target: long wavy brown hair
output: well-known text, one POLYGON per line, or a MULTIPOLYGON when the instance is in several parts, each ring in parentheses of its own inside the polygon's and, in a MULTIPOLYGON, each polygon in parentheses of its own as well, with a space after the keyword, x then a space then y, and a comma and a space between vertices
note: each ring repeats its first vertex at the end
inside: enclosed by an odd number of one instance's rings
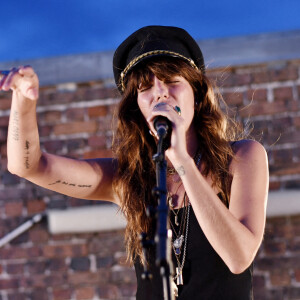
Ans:
POLYGON ((118 170, 113 185, 115 191, 121 201, 121 209, 127 219, 127 225, 125 233, 125 240, 128 257, 132 263, 137 257, 142 260, 142 251, 139 238, 140 234, 144 232, 153 237, 155 225, 153 220, 146 215, 146 207, 157 205, 156 200, 150 193, 155 184, 155 167, 152 157, 156 152, 157 148, 155 139, 149 133, 149 129, 137 103, 137 90, 140 85, 145 86, 150 84, 154 74, 158 79, 167 82, 176 76, 181 76, 189 82, 194 92, 195 98, 195 111, 193 120, 202 156, 203 176, 211 176, 214 184, 221 192, 221 198, 225 205, 229 205, 231 181, 232 177, 229 170, 229 164, 234 155, 230 142, 238 139, 237 132, 241 132, 235 124, 220 107, 220 101, 224 102, 219 93, 214 92, 214 87, 208 78, 201 71, 197 70, 181 59, 169 58, 164 57, 152 59, 146 62, 142 62, 129 73, 126 78, 126 87, 121 100, 117 114, 117 128, 113 142, 113 150, 118 161, 118 170))

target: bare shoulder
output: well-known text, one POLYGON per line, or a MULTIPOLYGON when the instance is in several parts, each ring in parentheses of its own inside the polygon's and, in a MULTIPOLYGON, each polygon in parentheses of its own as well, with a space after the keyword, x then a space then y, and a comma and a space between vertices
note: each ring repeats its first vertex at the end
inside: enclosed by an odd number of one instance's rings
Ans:
POLYGON ((230 167, 234 168, 240 165, 258 164, 262 164, 266 165, 268 160, 266 151, 262 144, 256 141, 252 140, 242 140, 234 142, 234 143, 232 147, 233 150, 235 155, 230 167))

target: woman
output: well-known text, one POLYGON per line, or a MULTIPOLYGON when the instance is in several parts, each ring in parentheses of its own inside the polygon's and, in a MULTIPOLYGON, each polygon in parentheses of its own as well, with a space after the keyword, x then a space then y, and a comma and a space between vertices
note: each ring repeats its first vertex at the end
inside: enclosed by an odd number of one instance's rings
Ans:
POLYGON ((161 278, 155 263, 155 249, 150 249, 147 262, 154 279, 149 281, 141 280, 143 258, 139 237, 142 231, 153 237, 155 230, 154 220, 146 217, 146 206, 157 204, 150 192, 155 184, 155 170, 152 156, 156 151, 157 140, 153 120, 158 116, 166 117, 172 124, 169 147, 166 151, 169 174, 167 178, 168 202, 170 209, 170 226, 173 232, 172 245, 173 255, 172 259, 177 271, 174 277, 180 300, 189 299, 247 300, 252 298, 252 263, 263 237, 268 186, 268 174, 267 157, 264 149, 258 142, 247 140, 238 140, 237 133, 219 106, 219 100, 205 74, 204 60, 198 45, 186 31, 176 27, 148 26, 136 31, 121 44, 115 53, 113 62, 115 79, 122 96, 118 114, 118 124, 113 145, 115 159, 74 160, 41 152, 36 121, 35 108, 38 97, 38 78, 31 67, 13 69, 2 77, 0 85, 3 90, 13 89, 12 105, 8 137, 8 170, 46 188, 74 197, 107 200, 118 204, 127 218, 126 241, 128 257, 135 265, 138 284, 137 299, 163 299, 161 278), (64 180, 82 183, 83 187, 61 185, 64 180), (29 154, 24 162, 24 148, 29 154))

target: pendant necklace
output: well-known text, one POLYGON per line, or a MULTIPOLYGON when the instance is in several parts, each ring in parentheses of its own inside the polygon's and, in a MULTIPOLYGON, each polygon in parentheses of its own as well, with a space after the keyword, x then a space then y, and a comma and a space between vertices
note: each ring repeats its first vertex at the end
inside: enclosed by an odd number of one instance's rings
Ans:
MULTIPOLYGON (((184 214, 180 223, 180 225, 184 224, 183 228, 180 226, 178 233, 178 235, 171 221, 170 222, 173 231, 176 237, 172 244, 176 260, 177 261, 176 274, 174 277, 174 282, 176 279, 176 285, 184 285, 183 278, 183 268, 185 263, 187 248, 187 244, 190 215, 190 208, 191 204, 188 198, 187 205, 186 204, 186 198, 187 196, 185 191, 184 198, 184 214), (180 263, 180 258, 182 246, 183 246, 183 250, 182 259, 180 263), (185 229, 185 235, 183 234, 185 229)), ((198 150, 194 158, 197 167, 198 167, 201 159, 201 154, 198 150)), ((178 217, 179 210, 176 215, 172 208, 175 215, 175 221, 177 216, 177 224, 175 223, 176 226, 178 226, 178 217)), ((178 297, 178 289, 174 289, 175 296, 178 297)))

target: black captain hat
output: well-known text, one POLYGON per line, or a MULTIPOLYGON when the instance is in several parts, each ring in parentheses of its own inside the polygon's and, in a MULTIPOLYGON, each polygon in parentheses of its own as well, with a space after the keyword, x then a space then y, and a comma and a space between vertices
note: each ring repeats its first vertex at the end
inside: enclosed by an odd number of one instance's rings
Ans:
POLYGON ((115 81, 121 93, 124 91, 124 79, 129 71, 140 62, 155 56, 167 56, 180 58, 187 61, 191 66, 204 72, 205 70, 204 59, 201 50, 196 41, 192 38, 188 32, 181 28, 169 26, 147 26, 138 30, 129 36, 115 51, 113 59, 113 69, 115 81))

